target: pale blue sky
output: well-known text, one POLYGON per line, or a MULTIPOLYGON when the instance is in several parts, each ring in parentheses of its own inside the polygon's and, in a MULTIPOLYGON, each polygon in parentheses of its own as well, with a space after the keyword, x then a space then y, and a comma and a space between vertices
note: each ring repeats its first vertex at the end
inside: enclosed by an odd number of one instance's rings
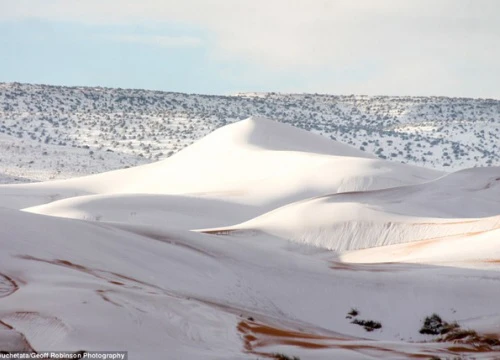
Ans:
POLYGON ((20 82, 152 89, 193 93, 228 94, 245 91, 310 92, 341 94, 435 95, 500 98, 500 25, 498 21, 500 1, 490 0, 349 0, 343 1, 327 0, 154 0, 0 0, 0 82, 20 82))

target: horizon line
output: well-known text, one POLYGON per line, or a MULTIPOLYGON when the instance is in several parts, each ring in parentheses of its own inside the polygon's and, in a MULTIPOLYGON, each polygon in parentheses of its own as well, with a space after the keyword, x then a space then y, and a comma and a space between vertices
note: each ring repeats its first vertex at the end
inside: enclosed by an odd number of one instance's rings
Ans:
POLYGON ((194 95, 209 97, 241 97, 246 94, 285 95, 291 95, 295 96, 300 95, 305 96, 310 95, 314 96, 337 97, 346 97, 391 98, 401 98, 405 97, 414 98, 435 98, 458 99, 479 100, 488 101, 486 100, 500 101, 500 98, 460 96, 434 95, 392 95, 386 94, 382 95, 354 94, 337 94, 329 93, 307 92, 293 92, 271 91, 243 91, 235 92, 232 94, 213 94, 177 91, 148 88, 118 87, 114 87, 98 85, 76 85, 60 84, 34 83, 15 81, 0 81, 0 85, 26 85, 50 87, 73 88, 101 89, 110 90, 144 91, 149 92, 155 92, 171 94, 194 95))

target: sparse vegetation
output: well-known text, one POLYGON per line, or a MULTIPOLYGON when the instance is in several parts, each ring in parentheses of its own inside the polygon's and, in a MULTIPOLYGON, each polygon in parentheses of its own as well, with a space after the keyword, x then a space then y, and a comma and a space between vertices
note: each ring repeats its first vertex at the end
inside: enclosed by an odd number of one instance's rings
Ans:
POLYGON ((433 335, 443 335, 455 329, 459 328, 459 326, 456 322, 450 323, 442 320, 440 316, 435 313, 429 316, 424 319, 424 323, 422 327, 419 332, 422 334, 433 335))
MULTIPOLYGON (((380 329, 383 325, 379 322, 371 320, 363 320, 355 319, 350 322, 353 324, 363 326, 366 331, 370 332, 376 329, 380 329)), ((346 318, 348 319, 352 319, 360 314, 359 310, 355 308, 351 308, 351 309, 347 314, 346 318)))
POLYGON ((449 323, 442 320, 440 316, 435 313, 425 318, 424 323, 420 331, 421 334, 436 335, 440 335, 434 340, 438 342, 452 342, 466 344, 470 344, 488 349, 495 347, 500 346, 500 340, 494 337, 481 335, 474 330, 468 329, 462 329, 458 323, 456 322, 449 323))
POLYGON ((355 319, 350 323, 358 325, 363 326, 366 331, 370 332, 376 329, 378 329, 382 328, 382 324, 379 322, 371 320, 361 320, 355 319))
POLYGON ((500 164, 498 145, 500 138, 500 100, 433 97, 345 96, 267 93, 258 95, 244 94, 237 96, 207 96, 140 90, 50 86, 13 83, 0 85, 0 133, 11 137, 12 145, 0 145, 0 159, 6 168, 18 167, 20 172, 14 176, 26 177, 26 171, 36 175, 37 168, 65 169, 61 173, 55 174, 54 178, 68 177, 72 167, 76 168, 71 176, 86 174, 141 164, 168 157, 219 127, 252 115, 270 117, 374 153, 381 158, 448 170, 474 166, 492 166, 500 164), (39 161, 26 170, 25 163, 46 153, 45 163, 39 161), (13 155, 23 154, 24 160, 13 155), (59 163, 53 159, 59 156, 59 163), (71 150, 68 154, 60 153, 71 150))
POLYGON ((350 308, 352 309, 348 312, 348 316, 352 317, 356 317, 359 313, 359 311, 355 308, 350 308))
POLYGON ((275 353, 274 355, 273 353, 273 358, 277 360, 300 360, 300 358, 296 356, 293 356, 293 357, 280 353, 275 353))

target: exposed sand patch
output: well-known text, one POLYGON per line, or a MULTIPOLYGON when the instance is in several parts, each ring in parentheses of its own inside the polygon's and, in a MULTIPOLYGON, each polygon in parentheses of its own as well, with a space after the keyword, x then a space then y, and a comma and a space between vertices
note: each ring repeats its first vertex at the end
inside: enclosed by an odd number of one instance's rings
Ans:
POLYGON ((385 343, 358 338, 354 338, 346 336, 326 336, 267 324, 252 320, 242 320, 237 325, 237 330, 242 335, 243 345, 246 352, 266 358, 273 358, 273 351, 266 351, 265 347, 280 346, 290 346, 308 350, 321 349, 334 349, 349 350, 363 354, 383 358, 389 356, 404 359, 430 359, 433 355, 440 356, 455 356, 463 354, 484 353, 491 353, 492 359, 500 358, 500 353, 489 346, 485 345, 462 343, 443 343, 443 347, 430 343, 407 343, 408 350, 402 348, 405 343, 397 344, 389 342, 385 343))
POLYGON ((9 348, 0 348, 0 350, 13 351, 28 351, 37 353, 24 334, 27 328, 36 329, 38 336, 46 336, 46 334, 52 334, 56 333, 60 336, 64 336, 70 329, 61 320, 56 317, 51 316, 29 311, 19 311, 1 315, 0 324, 0 344, 6 342, 6 339, 14 338, 15 343, 9 342, 9 348), (10 330, 6 333, 1 331, 3 329, 10 330))
POLYGON ((356 271, 379 272, 398 272, 409 271, 418 267, 420 270, 424 265, 417 265, 405 263, 392 262, 370 263, 353 263, 337 261, 330 261, 330 268, 337 270, 356 271))
POLYGON ((0 298, 5 297, 10 295, 19 289, 19 287, 16 281, 15 281, 10 277, 4 274, 0 274, 0 298))
POLYGON ((164 290, 157 286, 125 275, 114 272, 86 267, 82 265, 76 264, 66 260, 59 259, 49 260, 26 255, 17 256, 22 259, 42 262, 71 269, 77 271, 85 273, 106 281, 110 284, 136 290, 146 290, 150 292, 153 290, 164 292, 164 290))
POLYGON ((107 296, 106 293, 110 292, 110 290, 106 290, 98 289, 100 290, 96 290, 96 293, 105 301, 119 307, 123 307, 122 305, 110 299, 111 298, 107 296))
POLYGON ((151 231, 149 231, 142 229, 131 229, 133 228, 122 228, 122 229, 135 234, 138 235, 160 241, 165 242, 172 245, 182 247, 199 253, 210 257, 214 258, 218 257, 217 254, 211 253, 206 251, 205 249, 199 248, 193 245, 184 243, 177 240, 171 237, 151 231))

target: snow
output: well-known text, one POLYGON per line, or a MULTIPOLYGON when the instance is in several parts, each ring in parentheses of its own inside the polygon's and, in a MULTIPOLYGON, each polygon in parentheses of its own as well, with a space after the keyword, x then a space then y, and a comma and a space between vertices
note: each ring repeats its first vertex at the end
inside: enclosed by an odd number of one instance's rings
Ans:
POLYGON ((407 263, 412 262, 421 262, 445 265, 455 264, 460 263, 460 266, 465 266, 472 267, 480 265, 484 266, 490 264, 494 269, 495 263, 500 261, 500 232, 497 225, 493 230, 479 231, 463 235, 448 236, 413 242, 406 244, 398 244, 382 247, 377 247, 355 251, 348 252, 340 256, 342 260, 348 262, 403 262, 407 263))
POLYGON ((417 183, 425 179, 432 179, 444 173, 434 170, 428 170, 401 164, 384 162, 349 146, 328 140, 320 136, 263 118, 251 118, 229 125, 214 132, 196 144, 167 159, 156 163, 79 178, 41 183, 0 187, 0 194, 5 194, 5 207, 24 208, 71 196, 97 194, 181 194, 221 200, 254 206, 262 206, 269 210, 292 201, 329 193, 383 188, 389 186, 417 183), (49 192, 52 198, 43 197, 49 192), (296 139, 301 137, 305 137, 300 142, 296 139))
POLYGON ((441 170, 452 171, 478 166, 500 166, 498 145, 500 138, 500 100, 435 97, 379 96, 259 93, 241 94, 234 96, 212 96, 129 89, 112 89, 96 87, 70 87, 12 83, 0 83, 0 164, 5 175, 35 181, 72 178, 150 163, 167 158, 219 128, 252 115, 268 117, 349 145, 383 159, 441 170))
POLYGON ((206 232, 226 232, 230 231, 254 233, 261 232, 302 243, 339 251, 352 250, 457 235, 463 235, 491 230, 500 227, 500 217, 495 215, 500 214, 500 171, 499 167, 467 169, 444 176, 436 180, 419 184, 379 190, 350 192, 322 196, 287 205, 235 226, 199 230, 206 232))
POLYGON ((259 116, 222 127, 197 143, 164 160, 151 164, 67 180, 0 186, 0 345, 6 349, 128 350, 130 359, 263 359, 277 352, 306 359, 366 359, 472 355, 478 359, 490 359, 500 354, 496 346, 481 352, 474 345, 432 341, 435 337, 418 333, 425 317, 434 313, 483 334, 499 335, 497 321, 500 317, 496 299, 500 298, 500 242, 499 167, 479 168, 449 173, 377 159, 352 147, 259 116), (368 332, 345 317, 352 307, 359 310, 359 319, 380 321, 383 328, 368 332))

